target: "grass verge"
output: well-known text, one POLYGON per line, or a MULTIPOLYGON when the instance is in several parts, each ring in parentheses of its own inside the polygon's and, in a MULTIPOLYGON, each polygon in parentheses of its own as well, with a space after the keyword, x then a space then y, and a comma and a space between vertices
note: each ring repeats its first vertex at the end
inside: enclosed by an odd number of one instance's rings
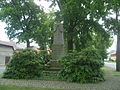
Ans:
MULTIPOLYGON (((25 87, 25 86, 14 86, 14 85, 0 85, 0 90, 63 90, 63 89, 53 89, 53 88, 25 87)), ((65 89, 64 90, 65 90, 65 89)))
POLYGON ((120 76, 120 72, 115 71, 113 68, 107 67, 105 66, 102 68, 106 76, 120 76))

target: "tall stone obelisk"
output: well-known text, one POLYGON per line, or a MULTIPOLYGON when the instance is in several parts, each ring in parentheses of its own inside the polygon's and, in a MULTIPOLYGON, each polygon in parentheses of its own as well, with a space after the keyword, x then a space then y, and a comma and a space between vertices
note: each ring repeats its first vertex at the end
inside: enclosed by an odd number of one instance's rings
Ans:
POLYGON ((64 44, 64 37, 63 32, 64 28, 63 30, 63 25, 59 19, 57 19, 55 24, 54 25, 54 35, 52 49, 52 60, 57 60, 61 58, 61 57, 65 55, 64 44))

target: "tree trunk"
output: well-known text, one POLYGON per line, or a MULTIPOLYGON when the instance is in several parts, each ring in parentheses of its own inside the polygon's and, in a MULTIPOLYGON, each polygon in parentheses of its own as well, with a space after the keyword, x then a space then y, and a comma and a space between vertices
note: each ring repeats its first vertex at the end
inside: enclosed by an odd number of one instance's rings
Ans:
POLYGON ((30 43, 29 38, 27 41, 26 39, 27 48, 30 47, 30 43))
POLYGON ((73 50, 73 39, 72 38, 68 40, 68 52, 73 50))
POLYGON ((119 71, 120 73, 120 31, 118 21, 119 11, 118 13, 118 8, 116 6, 116 24, 117 36, 117 44, 116 57, 116 71, 119 71))
POLYGON ((67 46, 68 52, 74 51, 73 50, 73 34, 72 36, 73 30, 72 29, 68 31, 67 36, 67 46))
POLYGON ((116 57, 116 71, 120 71, 120 35, 117 35, 117 44, 116 57))
POLYGON ((81 51, 80 45, 78 41, 78 39, 75 43, 75 50, 77 51, 81 51))

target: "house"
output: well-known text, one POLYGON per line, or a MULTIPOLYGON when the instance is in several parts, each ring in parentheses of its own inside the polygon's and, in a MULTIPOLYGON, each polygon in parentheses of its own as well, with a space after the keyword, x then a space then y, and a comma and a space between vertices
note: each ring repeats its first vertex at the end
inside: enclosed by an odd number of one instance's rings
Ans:
POLYGON ((110 59, 114 60, 115 62, 116 58, 116 51, 115 50, 111 50, 110 53, 110 59))
MULTIPOLYGON (((1 41, 0 39, 0 65, 4 65, 7 64, 10 58, 13 54, 13 53, 15 50, 24 49, 26 48, 25 45, 21 44, 16 44, 16 43, 12 41, 7 42, 5 41, 1 41)), ((43 50, 40 50, 36 47, 34 46, 32 46, 30 47, 38 52, 41 52, 43 50)), ((48 52, 49 54, 51 50, 48 48, 45 49, 49 51, 48 52)))
MULTIPOLYGON (((11 41, 9 42, 4 41, 0 41, 0 65, 4 65, 8 62, 10 58, 13 54, 14 51, 18 49, 25 48, 26 47, 22 47, 20 48, 20 44, 16 44, 16 43, 11 41)), ((22 46, 22 45, 21 44, 21 46, 22 46)))

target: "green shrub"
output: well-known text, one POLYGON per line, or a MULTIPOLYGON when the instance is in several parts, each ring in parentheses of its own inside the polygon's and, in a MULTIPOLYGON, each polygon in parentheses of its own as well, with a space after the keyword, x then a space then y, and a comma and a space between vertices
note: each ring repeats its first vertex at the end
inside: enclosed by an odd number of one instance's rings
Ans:
POLYGON ((60 61, 63 68, 62 69, 59 74, 59 75, 61 79, 73 82, 86 83, 93 83, 101 81, 105 80, 104 79, 102 70, 100 69, 103 65, 104 63, 102 59, 101 61, 101 55, 100 57, 96 49, 92 48, 88 48, 86 49, 85 49, 80 52, 76 52, 70 53, 63 57, 61 61, 60 61))
POLYGON ((38 52, 32 49, 23 49, 25 50, 21 50, 15 51, 12 57, 12 58, 6 67, 6 71, 3 76, 5 78, 20 79, 29 79, 36 78, 40 77, 43 67, 43 60, 41 60, 38 53, 36 53, 38 52))
POLYGON ((109 62, 116 62, 116 60, 114 60, 110 58, 109 57, 109 62))
POLYGON ((46 50, 42 50, 42 51, 38 53, 39 57, 45 64, 50 60, 51 60, 51 54, 46 50))

